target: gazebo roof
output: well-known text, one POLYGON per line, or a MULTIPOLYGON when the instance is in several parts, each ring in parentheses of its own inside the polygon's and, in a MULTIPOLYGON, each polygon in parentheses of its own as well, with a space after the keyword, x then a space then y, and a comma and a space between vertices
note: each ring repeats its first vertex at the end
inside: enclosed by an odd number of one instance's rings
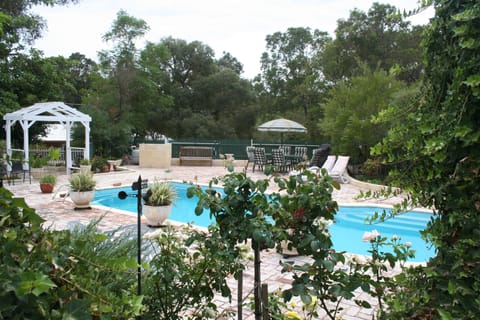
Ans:
POLYGON ((91 117, 69 106, 62 102, 45 102, 43 103, 36 103, 33 105, 4 115, 4 120, 18 121, 21 120, 33 121, 56 122, 91 122, 91 117))

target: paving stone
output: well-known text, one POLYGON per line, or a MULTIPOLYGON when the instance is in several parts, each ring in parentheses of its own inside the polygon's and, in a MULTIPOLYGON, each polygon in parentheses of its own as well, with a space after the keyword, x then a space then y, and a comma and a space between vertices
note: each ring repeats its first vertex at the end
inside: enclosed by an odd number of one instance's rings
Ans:
MULTIPOLYGON (((54 194, 41 194, 37 181, 28 182, 5 186, 17 197, 24 197, 28 205, 36 209, 37 213, 45 220, 43 227, 53 229, 70 229, 87 225, 90 221, 102 218, 98 226, 102 231, 111 231, 120 229, 136 231, 137 216, 117 210, 94 206, 88 210, 75 211, 72 201, 67 197, 61 197, 68 193, 68 178, 65 174, 57 177, 57 185, 54 194)), ((207 184, 212 177, 218 177, 227 173, 223 167, 188 167, 172 166, 171 170, 146 168, 141 168, 137 166, 129 166, 127 171, 99 174, 95 174, 98 188, 108 188, 119 183, 129 186, 140 177, 151 180, 168 178, 172 180, 202 184, 207 184)), ((291 257, 286 259, 273 250, 262 253, 262 280, 269 284, 269 290, 274 291, 281 287, 286 288, 291 282, 292 276, 288 274, 281 274, 281 261, 294 261, 302 264, 310 260, 305 257, 291 257)), ((369 189, 359 184, 351 183, 341 185, 341 189, 334 191, 333 198, 342 204, 358 203, 355 199, 361 189, 365 191, 369 189)), ((346 301, 343 305, 345 309, 341 313, 343 319, 371 319, 374 309, 363 309, 357 306, 351 301, 346 301)), ((237 285, 236 279, 227 280, 232 291, 232 302, 222 296, 217 298, 219 306, 224 310, 230 309, 236 311, 237 285)), ((253 289, 253 262, 249 261, 244 272, 244 296, 247 300, 253 289)), ((368 300, 375 306, 377 301, 365 293, 359 291, 357 297, 368 300)), ((254 319, 254 315, 247 307, 243 307, 244 320, 254 319)), ((253 173, 249 171, 247 175, 253 179, 267 178, 262 172, 253 173)), ((400 198, 391 198, 384 201, 376 201, 371 203, 391 204, 399 202, 400 198)), ((142 219, 142 232, 152 231, 142 219)), ((235 167, 238 172, 244 168, 235 167)))

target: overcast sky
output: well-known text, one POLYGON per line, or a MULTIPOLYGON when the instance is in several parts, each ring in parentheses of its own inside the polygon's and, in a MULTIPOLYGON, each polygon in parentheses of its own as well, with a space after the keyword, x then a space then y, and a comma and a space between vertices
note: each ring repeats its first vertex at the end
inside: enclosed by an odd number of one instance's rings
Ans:
MULTIPOLYGON (((265 49, 265 37, 278 31, 284 32, 290 27, 307 27, 327 32, 333 37, 338 19, 348 19, 351 10, 357 8, 365 12, 369 10, 374 2, 387 3, 402 9, 410 10, 416 8, 417 0, 391 0, 387 1, 353 0, 172 0, 81 0, 80 4, 60 7, 37 7, 32 10, 47 20, 48 28, 43 37, 33 45, 44 52, 47 57, 61 55, 67 57, 74 52, 79 52, 97 61, 97 52, 109 48, 109 44, 102 41, 102 35, 109 31, 118 11, 122 9, 132 16, 146 21, 151 29, 137 46, 141 49, 146 41, 157 42, 166 37, 171 37, 185 40, 189 42, 197 40, 211 47, 219 59, 223 52, 228 52, 238 59, 244 66, 244 77, 252 78, 260 72, 260 58, 265 49)), ((433 10, 429 10, 411 19, 414 24, 425 24, 433 14, 433 10)))

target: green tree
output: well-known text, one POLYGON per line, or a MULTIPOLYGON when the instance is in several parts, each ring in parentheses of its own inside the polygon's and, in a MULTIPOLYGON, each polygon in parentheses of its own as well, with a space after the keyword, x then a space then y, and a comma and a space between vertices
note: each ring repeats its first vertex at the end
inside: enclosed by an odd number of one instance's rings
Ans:
POLYGON ((57 5, 66 5, 70 3, 77 3, 79 0, 22 0, 20 1, 0 0, 0 10, 1 14, 0 19, 0 61, 7 59, 14 53, 22 52, 26 44, 31 44, 37 39, 41 37, 42 32, 46 26, 45 22, 40 16, 33 14, 30 10, 33 6, 38 5, 54 6, 57 5))
POLYGON ((137 108, 141 110, 143 106, 135 104, 143 102, 138 97, 146 91, 139 85, 143 82, 139 80, 139 72, 137 64, 138 54, 135 44, 135 40, 144 35, 149 28, 145 21, 131 16, 124 11, 120 10, 110 29, 104 36, 104 41, 112 41, 114 45, 112 50, 99 52, 101 71, 104 77, 96 79, 93 88, 84 102, 89 107, 84 110, 91 114, 94 125, 91 130, 92 140, 95 144, 97 154, 104 156, 121 156, 128 151, 128 147, 135 121, 130 118, 137 113, 137 108))
POLYGON ((197 129, 206 130, 207 135, 197 135, 201 137, 236 138, 251 138, 251 133, 255 125, 255 99, 250 82, 239 77, 238 73, 228 67, 220 70, 209 76, 194 82, 192 87, 193 91, 193 107, 194 113, 202 113, 209 116, 209 126, 205 126, 202 122, 197 124, 197 129))
POLYGON ((133 109, 131 98, 135 93, 135 88, 134 81, 137 76, 137 69, 136 62, 138 53, 135 45, 135 41, 143 36, 150 29, 144 20, 129 16, 125 11, 121 10, 117 13, 117 17, 113 22, 110 30, 104 34, 103 39, 107 42, 112 41, 115 47, 109 51, 100 51, 99 57, 102 70, 109 79, 114 90, 117 101, 116 106, 108 106, 116 109, 114 121, 118 121, 122 116, 124 111, 128 111, 133 109))
MULTIPOLYGON (((0 115, 17 110, 34 102, 45 100, 62 100, 61 87, 63 80, 55 74, 56 70, 51 61, 43 59, 42 53, 34 49, 26 51, 26 47, 33 44, 41 35, 46 25, 45 21, 39 16, 31 12, 31 8, 36 5, 56 6, 79 2, 75 0, 24 0, 20 1, 0 0, 0 115)), ((13 134, 13 142, 21 140, 22 135, 21 130, 15 130, 13 134)), ((33 126, 32 131, 32 136, 43 131, 41 126, 33 126)), ((0 135, 5 136, 3 130, 0 135)))
POLYGON ((402 72, 398 73, 398 78, 411 83, 419 80, 423 67, 423 63, 421 59, 421 48, 420 44, 423 27, 416 26, 412 27, 410 22, 404 20, 402 16, 395 7, 387 4, 374 3, 367 14, 355 8, 347 20, 338 20, 334 40, 328 44, 322 57, 325 77, 329 80, 334 82, 363 73, 363 64, 365 64, 372 70, 382 69, 388 72, 393 67, 398 66, 402 72))
POLYGON ((478 295, 480 284, 480 244, 479 240, 480 220, 480 195, 478 187, 480 183, 480 66, 480 37, 478 1, 473 0, 457 2, 438 0, 433 2, 436 12, 426 33, 425 48, 426 75, 421 98, 415 108, 406 107, 392 112, 390 116, 399 118, 398 125, 392 129, 387 139, 375 149, 389 163, 398 169, 391 174, 397 178, 396 183, 409 192, 413 203, 434 208, 436 215, 426 228, 425 235, 437 249, 437 255, 428 261, 426 266, 413 269, 401 278, 403 282, 398 291, 394 292, 390 306, 389 318, 411 318, 476 319, 480 313, 478 295))
POLYGON ((312 139, 319 136, 316 126, 316 113, 311 111, 321 102, 326 90, 326 84, 324 80, 321 62, 319 58, 327 43, 331 40, 326 33, 316 30, 312 31, 308 28, 290 28, 284 33, 278 32, 267 36, 266 41, 267 52, 263 53, 261 59, 261 74, 255 79, 264 117, 270 119, 272 114, 298 121, 306 125, 309 134, 312 139))
POLYGON ((365 67, 364 74, 339 83, 330 90, 328 99, 322 106, 324 115, 318 125, 334 148, 335 153, 348 154, 352 159, 352 163, 361 163, 369 157, 369 149, 380 141, 387 135, 388 123, 371 122, 375 116, 396 101, 398 93, 407 89, 402 82, 395 80, 394 76, 390 75, 383 71, 372 72, 365 67))
POLYGON ((142 52, 142 69, 150 76, 155 77, 159 89, 166 95, 172 98, 172 105, 167 108, 152 110, 153 119, 162 119, 162 122, 150 120, 152 130, 177 138, 187 137, 206 138, 242 137, 246 138, 250 137, 255 121, 256 100, 250 83, 240 77, 242 68, 238 60, 226 52, 218 61, 214 59, 214 53, 212 49, 200 42, 196 41, 189 43, 184 40, 167 37, 157 44, 149 43, 142 52))

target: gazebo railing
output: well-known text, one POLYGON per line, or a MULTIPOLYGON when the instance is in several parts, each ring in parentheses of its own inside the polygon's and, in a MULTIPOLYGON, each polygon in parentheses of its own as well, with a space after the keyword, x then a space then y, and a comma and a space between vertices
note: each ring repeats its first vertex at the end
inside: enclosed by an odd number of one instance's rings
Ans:
POLYGON ((85 148, 77 147, 71 147, 71 156, 73 168, 75 168, 75 166, 79 165, 80 161, 80 160, 84 159, 84 154, 85 148))

